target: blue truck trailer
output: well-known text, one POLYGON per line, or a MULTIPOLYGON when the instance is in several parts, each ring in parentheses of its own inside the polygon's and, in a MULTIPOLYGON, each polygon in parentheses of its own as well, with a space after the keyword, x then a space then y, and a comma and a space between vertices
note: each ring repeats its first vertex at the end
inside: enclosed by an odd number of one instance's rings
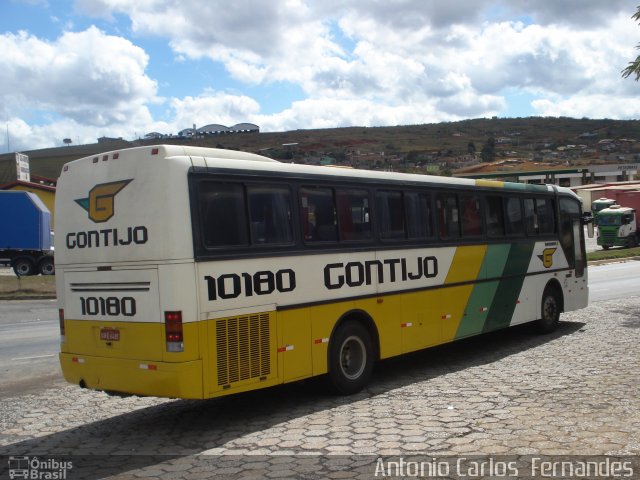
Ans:
POLYGON ((39 197, 33 193, 24 191, 0 191, 0 263, 11 266, 18 277, 39 274, 50 275, 55 274, 54 259, 54 251, 51 233, 51 214, 39 197))

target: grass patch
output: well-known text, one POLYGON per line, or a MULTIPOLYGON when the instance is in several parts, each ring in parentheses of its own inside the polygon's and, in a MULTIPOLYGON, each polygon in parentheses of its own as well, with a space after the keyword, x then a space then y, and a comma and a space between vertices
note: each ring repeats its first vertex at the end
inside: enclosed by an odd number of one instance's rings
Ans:
POLYGON ((600 250, 593 252, 587 253, 587 260, 589 261, 622 259, 631 257, 640 256, 640 247, 632 248, 616 247, 618 248, 612 248, 608 250, 600 250))
POLYGON ((50 296, 55 298, 56 294, 55 285, 55 276, 39 276, 20 277, 5 275, 0 276, 0 298, 15 298, 37 296, 50 296))

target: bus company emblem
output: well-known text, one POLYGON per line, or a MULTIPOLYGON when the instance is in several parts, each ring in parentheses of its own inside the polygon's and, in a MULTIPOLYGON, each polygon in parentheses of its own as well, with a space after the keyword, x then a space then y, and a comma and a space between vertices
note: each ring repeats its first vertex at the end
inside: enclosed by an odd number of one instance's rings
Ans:
POLYGON ((551 268, 553 264, 553 255, 557 249, 558 248, 545 248, 542 253, 542 254, 537 256, 539 257, 542 262, 545 268, 551 268))
POLYGON ((114 204, 115 196, 133 180, 131 179, 96 185, 91 189, 87 198, 79 199, 75 200, 83 209, 87 211, 90 219, 96 223, 103 223, 113 217, 114 213, 114 204))

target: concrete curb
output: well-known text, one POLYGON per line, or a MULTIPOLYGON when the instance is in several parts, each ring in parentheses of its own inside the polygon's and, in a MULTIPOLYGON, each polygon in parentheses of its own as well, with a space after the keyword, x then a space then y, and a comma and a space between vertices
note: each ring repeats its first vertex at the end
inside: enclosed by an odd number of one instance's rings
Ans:
POLYGON ((588 266, 596 266, 605 264, 618 263, 623 263, 629 261, 640 261, 640 256, 636 256, 632 257, 618 258, 589 261, 588 262, 588 266))
POLYGON ((34 294, 32 295, 5 295, 7 296, 0 295, 0 301, 6 301, 27 300, 53 300, 57 299, 57 295, 42 295, 34 294))

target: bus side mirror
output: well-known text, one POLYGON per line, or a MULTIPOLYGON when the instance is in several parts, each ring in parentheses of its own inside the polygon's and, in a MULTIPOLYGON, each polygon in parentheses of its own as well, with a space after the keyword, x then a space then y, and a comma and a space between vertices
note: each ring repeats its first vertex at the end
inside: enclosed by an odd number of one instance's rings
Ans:
POLYGON ((587 225, 587 230, 588 238, 593 238, 594 236, 594 217, 592 213, 593 212, 583 212, 582 215, 582 223, 583 225, 587 225))

